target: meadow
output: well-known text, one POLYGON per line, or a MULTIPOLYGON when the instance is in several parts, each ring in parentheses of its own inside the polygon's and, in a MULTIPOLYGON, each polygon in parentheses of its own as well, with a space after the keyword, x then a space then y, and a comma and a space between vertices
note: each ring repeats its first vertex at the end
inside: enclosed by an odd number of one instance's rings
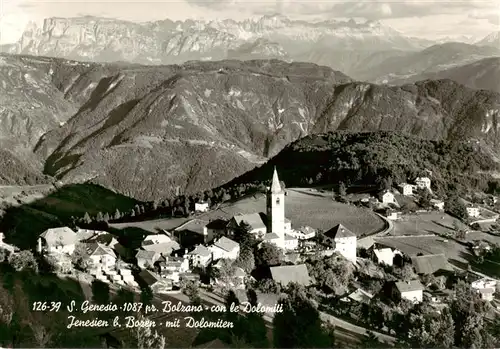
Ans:
MULTIPOLYGON (((316 229, 327 230, 341 223, 358 236, 373 234, 385 229, 385 222, 369 209, 340 203, 332 200, 331 195, 307 189, 293 188, 288 190, 285 199, 285 214, 292 222, 292 227, 298 228, 307 225, 316 229)), ((207 213, 197 214, 196 218, 205 220, 216 219, 229 219, 235 215, 266 211, 266 198, 264 194, 256 194, 231 202, 225 202, 218 208, 207 213)), ((173 229, 187 221, 189 218, 176 218, 172 219, 160 219, 141 222, 110 224, 115 229, 136 228, 152 232, 156 232, 161 229, 173 229)))
POLYGON ((467 229, 466 225, 460 222, 455 218, 443 212, 434 211, 432 212, 420 213, 409 215, 403 215, 400 220, 394 221, 394 230, 391 235, 399 236, 404 235, 414 235, 437 234, 441 234, 452 233, 454 230, 454 222, 456 221, 460 228, 467 229))

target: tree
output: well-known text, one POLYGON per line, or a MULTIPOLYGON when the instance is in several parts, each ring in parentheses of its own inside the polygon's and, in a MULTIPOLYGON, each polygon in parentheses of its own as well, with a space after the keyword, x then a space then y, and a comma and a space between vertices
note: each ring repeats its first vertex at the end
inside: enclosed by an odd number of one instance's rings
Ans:
POLYGON ((104 212, 103 221, 108 222, 110 219, 110 217, 108 213, 106 212, 105 214, 104 212))
POLYGON ((382 348, 386 346, 382 345, 376 336, 372 331, 366 331, 366 334, 362 340, 360 344, 361 348, 382 348))
POLYGON ((190 301, 193 305, 197 305, 201 304, 201 298, 199 293, 199 289, 197 285, 194 281, 188 281, 183 285, 182 289, 184 294, 185 294, 189 297, 190 301))
POLYGON ((243 269, 247 274, 252 272, 255 268, 255 257, 253 251, 249 246, 243 245, 241 247, 239 255, 235 262, 235 266, 237 266, 243 269))
POLYGON ((122 217, 121 213, 118 208, 117 208, 114 214, 113 218, 114 220, 118 220, 122 217))
POLYGON ((345 182, 340 182, 339 187, 339 196, 341 197, 345 197, 347 194, 347 189, 345 184, 343 183, 345 182))
POLYGON ((306 293, 303 288, 293 283, 288 289, 286 298, 282 298, 279 302, 283 308, 283 312, 276 313, 273 320, 273 340, 275 348, 329 348, 333 346, 331 338, 323 326, 318 310, 308 298, 306 293))
POLYGON ((14 253, 9 256, 8 259, 9 264, 17 271, 29 269, 33 270, 38 273, 38 264, 32 252, 28 250, 23 250, 18 253, 14 253))
POLYGON ((427 208, 431 206, 431 201, 430 201, 432 198, 431 194, 427 188, 420 190, 419 195, 420 193, 419 201, 419 205, 424 208, 427 208))
POLYGON ((85 212, 84 216, 83 217, 83 222, 87 224, 89 224, 93 221, 92 220, 88 212, 85 212))
POLYGON ((283 254, 281 250, 275 245, 270 243, 264 242, 261 246, 257 251, 255 258, 256 258, 256 264, 260 267, 267 267, 279 265, 281 264, 283 258, 283 254))
POLYGON ((141 290, 141 302, 145 305, 151 305, 153 300, 154 296, 152 289, 148 286, 144 286, 141 290))
POLYGON ((98 304, 105 304, 109 303, 110 299, 110 292, 109 285, 106 283, 99 280, 94 280, 91 285, 92 292, 93 296, 93 301, 98 304))
POLYGON ((104 217, 103 213, 99 211, 96 216, 96 220, 97 222, 101 222, 104 221, 104 217))
POLYGON ((75 249, 72 255, 71 256, 71 260, 74 266, 79 269, 84 270, 88 268, 89 262, 88 255, 86 251, 86 245, 82 243, 78 243, 75 247, 75 249))
MULTIPOLYGON (((166 346, 166 342, 164 336, 160 335, 156 332, 152 333, 151 327, 143 326, 133 327, 132 332, 132 340, 131 347, 135 347, 139 349, 164 349, 166 346)), ((138 321, 147 321, 143 314, 139 314, 136 317, 138 321)))
POLYGON ((455 195, 456 196, 451 196, 445 203, 445 204, 444 208, 447 213, 462 220, 467 220, 468 216, 467 210, 465 204, 455 195))
MULTIPOLYGON (((267 336, 267 332, 266 323, 264 319, 262 314, 257 312, 251 312, 246 314, 245 333, 245 342, 251 344, 255 348, 267 348, 269 345, 267 336)), ((247 289, 247 301, 253 306, 257 306, 258 302, 258 297, 256 292, 252 289, 247 289)))

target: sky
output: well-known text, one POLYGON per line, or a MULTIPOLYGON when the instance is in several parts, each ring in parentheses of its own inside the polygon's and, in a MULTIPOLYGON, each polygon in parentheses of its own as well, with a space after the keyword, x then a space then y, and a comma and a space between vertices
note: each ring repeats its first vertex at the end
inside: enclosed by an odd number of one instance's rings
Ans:
POLYGON ((303 0, 299 1, 285 0, 179 0, 126 1, 110 0, 97 1, 59 0, 49 1, 43 0, 0 0, 0 44, 16 42, 30 21, 41 24, 46 17, 75 17, 89 15, 116 18, 138 22, 151 21, 164 19, 183 20, 188 18, 209 20, 230 18, 238 20, 269 14, 279 13, 294 19, 316 20, 353 18, 379 21, 409 36, 436 39, 448 37, 455 38, 470 36, 478 40, 495 31, 500 30, 500 0, 453 0, 445 1, 411 0, 388 1, 380 0, 303 0))

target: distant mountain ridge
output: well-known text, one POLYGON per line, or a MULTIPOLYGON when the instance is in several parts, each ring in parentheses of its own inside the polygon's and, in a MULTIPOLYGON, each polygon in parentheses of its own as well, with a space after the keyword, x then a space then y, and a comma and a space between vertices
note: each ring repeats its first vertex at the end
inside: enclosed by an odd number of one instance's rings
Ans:
POLYGON ((500 48, 500 31, 496 31, 488 35, 484 38, 476 43, 476 45, 483 46, 490 46, 498 48, 500 48))
POLYGON ((500 57, 492 57, 476 61, 475 62, 439 71, 420 74, 415 75, 409 78, 390 81, 394 84, 406 84, 427 79, 450 79, 469 87, 477 89, 481 89, 488 90, 500 93, 500 57))
MULTIPOLYGON (((500 94, 469 89, 450 80, 425 81, 399 87, 382 86, 354 81, 343 73, 309 63, 287 63, 277 60, 198 62, 166 66, 143 66, 128 63, 106 64, 79 62, 51 58, 2 55, 0 67, 1 112, 0 145, 26 167, 65 182, 93 181, 143 201, 171 196, 178 188, 182 193, 191 193, 216 187, 264 162, 288 144, 306 135, 338 130, 363 131, 397 131, 429 139, 446 139, 451 141, 478 140, 481 145, 499 153, 499 116, 500 94)), ((11 183, 15 178, 7 176, 11 183)))

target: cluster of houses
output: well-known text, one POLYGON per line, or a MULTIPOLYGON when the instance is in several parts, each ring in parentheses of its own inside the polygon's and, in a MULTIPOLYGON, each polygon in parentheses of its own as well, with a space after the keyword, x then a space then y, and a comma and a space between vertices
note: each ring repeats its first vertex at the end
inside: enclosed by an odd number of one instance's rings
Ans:
MULTIPOLYGON (((168 292, 180 286, 182 280, 199 280, 208 268, 219 268, 238 259, 240 248, 234 236, 243 228, 260 240, 277 246, 291 265, 271 267, 270 273, 274 281, 283 285, 293 282, 305 285, 313 284, 306 265, 301 262, 303 255, 312 250, 317 251, 316 231, 310 227, 292 228, 292 221, 285 217, 285 204, 286 194, 281 185, 275 168, 267 193, 266 212, 237 215, 228 220, 216 219, 208 221, 195 218, 170 231, 163 231, 143 237, 135 252, 131 254, 129 249, 121 245, 113 235, 106 232, 80 229, 76 232, 67 227, 49 229, 40 235, 38 242, 38 251, 54 256, 64 256, 82 254, 83 266, 89 274, 100 280, 120 285, 135 287, 145 283, 156 293, 168 292), (137 273, 132 273, 132 265, 136 265, 137 273)), ((322 234, 322 253, 327 256, 338 253, 356 266, 358 262, 357 251, 361 246, 376 263, 391 266, 403 258, 403 253, 396 248, 373 241, 365 247, 356 235, 341 223, 322 234)), ((434 282, 438 284, 441 291, 448 275, 454 271, 443 254, 409 256, 416 275, 435 275, 434 282)), ((420 303, 426 296, 437 304, 440 297, 427 291, 429 285, 424 285, 420 277, 413 280, 395 282, 392 288, 392 296, 420 303)), ((213 277, 209 282, 219 285, 223 284, 234 289, 243 289, 248 276, 242 268, 232 267, 230 280, 213 277)), ((471 285, 486 300, 492 300, 496 289, 496 280, 483 279, 473 281, 471 285)), ((400 185, 402 195, 412 195, 414 188, 430 188, 430 178, 417 178, 414 185, 404 184, 400 185)), ((345 301, 365 301, 374 297, 368 292, 359 288, 345 297, 345 301)), ((382 202, 395 202, 392 192, 385 192, 381 197, 382 202)), ((201 202, 196 211, 204 211, 209 208, 201 202)), ((435 206, 443 210, 442 203, 435 201, 435 206)), ((67 263, 68 259, 60 257, 60 263, 67 263)))

